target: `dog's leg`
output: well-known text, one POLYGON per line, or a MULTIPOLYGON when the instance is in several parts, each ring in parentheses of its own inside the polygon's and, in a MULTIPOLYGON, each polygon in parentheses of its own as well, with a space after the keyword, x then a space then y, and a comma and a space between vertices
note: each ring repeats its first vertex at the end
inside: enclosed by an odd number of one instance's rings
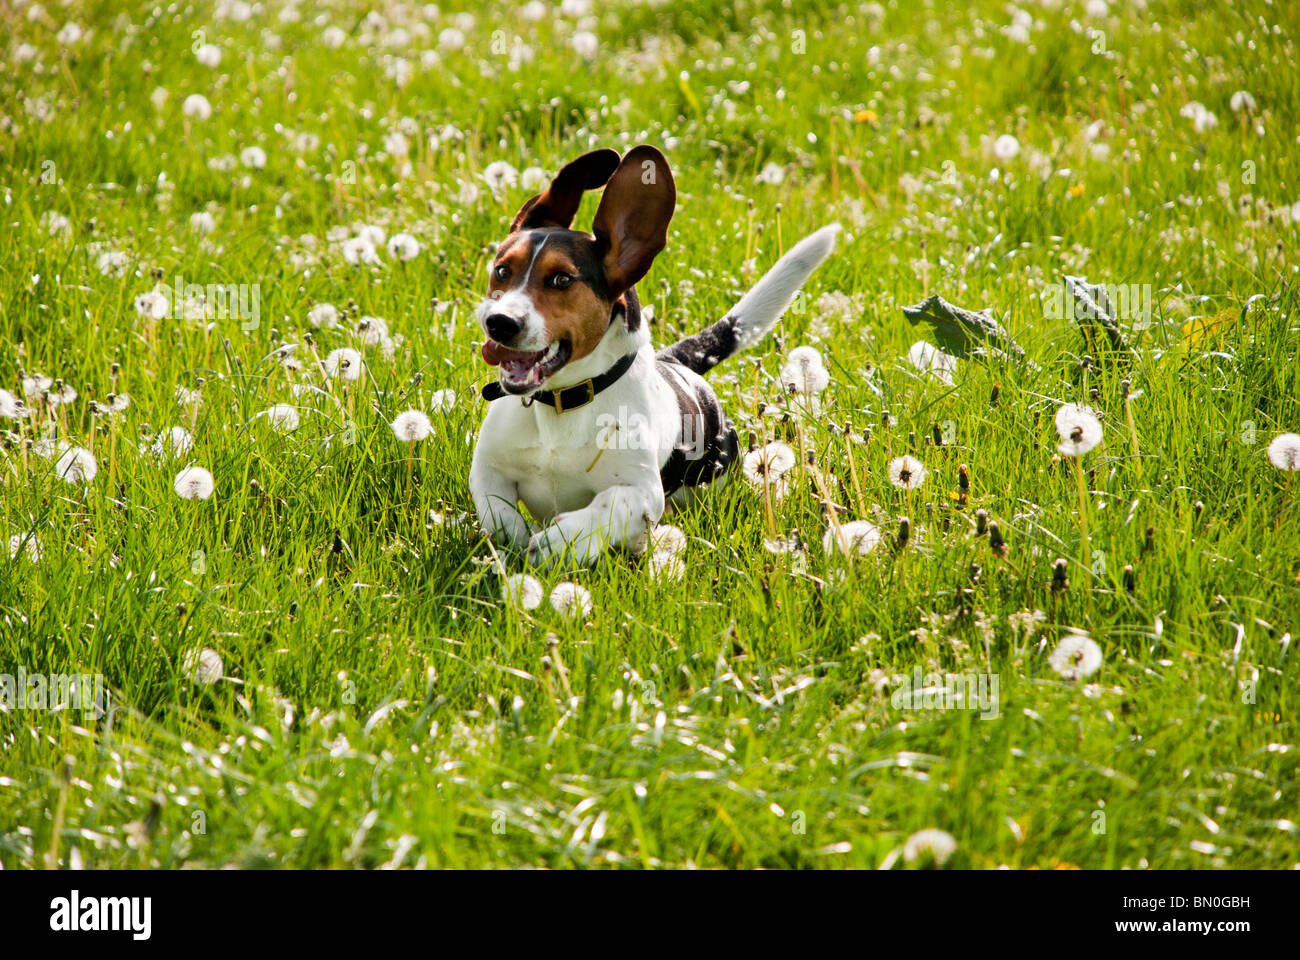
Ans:
POLYGON ((611 486, 599 492, 588 506, 579 510, 558 514, 550 525, 531 538, 528 549, 529 559, 536 564, 545 564, 567 555, 577 562, 588 564, 594 562, 609 547, 624 547, 635 552, 644 549, 650 529, 662 516, 665 507, 662 486, 657 475, 638 485, 624 484, 611 486))
POLYGON ((470 471, 469 482, 481 529, 500 545, 520 549, 528 545, 530 533, 529 527, 517 507, 519 496, 517 486, 504 478, 497 471, 476 459, 470 471))

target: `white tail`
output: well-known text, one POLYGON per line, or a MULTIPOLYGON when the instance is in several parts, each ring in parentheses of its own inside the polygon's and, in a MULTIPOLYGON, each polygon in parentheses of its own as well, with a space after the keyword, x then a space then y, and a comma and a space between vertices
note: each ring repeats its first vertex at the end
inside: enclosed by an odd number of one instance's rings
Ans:
POLYGON ((769 332, 790 305, 801 286, 832 251, 840 226, 836 223, 822 228, 802 239, 782 257, 742 298, 727 314, 735 321, 736 350, 749 349, 769 332))
POLYGON ((781 258, 741 299, 721 320, 702 331, 679 341, 659 353, 659 359, 682 364, 698 374, 703 374, 727 358, 758 343, 772 328, 790 305, 800 287, 831 252, 840 224, 832 224, 817 231, 803 239, 781 258))

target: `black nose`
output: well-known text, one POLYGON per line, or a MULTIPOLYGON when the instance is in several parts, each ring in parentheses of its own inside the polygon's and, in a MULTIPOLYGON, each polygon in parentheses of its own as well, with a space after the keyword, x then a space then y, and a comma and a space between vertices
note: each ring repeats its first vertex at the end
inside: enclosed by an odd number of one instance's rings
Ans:
POLYGON ((488 333, 491 338, 499 343, 507 343, 520 333, 524 325, 523 320, 505 314, 497 313, 486 317, 485 325, 488 333))

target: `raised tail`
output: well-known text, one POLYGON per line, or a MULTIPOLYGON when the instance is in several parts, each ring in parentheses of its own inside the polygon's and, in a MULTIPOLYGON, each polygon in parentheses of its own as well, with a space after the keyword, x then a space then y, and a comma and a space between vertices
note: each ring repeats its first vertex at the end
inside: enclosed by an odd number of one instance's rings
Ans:
POLYGON ((830 253, 840 226, 833 224, 820 229, 803 239, 786 253, 741 299, 724 318, 698 333, 687 337, 657 353, 660 360, 679 363, 700 375, 734 354, 754 345, 769 332, 792 302, 799 288, 830 253))

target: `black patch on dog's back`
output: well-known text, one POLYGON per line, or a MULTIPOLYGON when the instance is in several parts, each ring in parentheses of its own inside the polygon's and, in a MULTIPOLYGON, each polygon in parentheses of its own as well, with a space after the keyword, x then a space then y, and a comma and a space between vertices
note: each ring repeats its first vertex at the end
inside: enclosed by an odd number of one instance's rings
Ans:
POLYGON ((657 356, 659 360, 681 364, 697 374, 703 374, 738 351, 737 318, 729 315, 698 333, 685 338, 659 352, 657 356))
POLYGON ((678 442, 661 471, 661 482, 666 497, 684 487, 698 487, 719 478, 737 458, 739 449, 737 434, 712 390, 702 383, 693 387, 675 369, 676 361, 665 359, 661 353, 657 365, 658 373, 672 389, 677 399, 681 422, 678 442))

